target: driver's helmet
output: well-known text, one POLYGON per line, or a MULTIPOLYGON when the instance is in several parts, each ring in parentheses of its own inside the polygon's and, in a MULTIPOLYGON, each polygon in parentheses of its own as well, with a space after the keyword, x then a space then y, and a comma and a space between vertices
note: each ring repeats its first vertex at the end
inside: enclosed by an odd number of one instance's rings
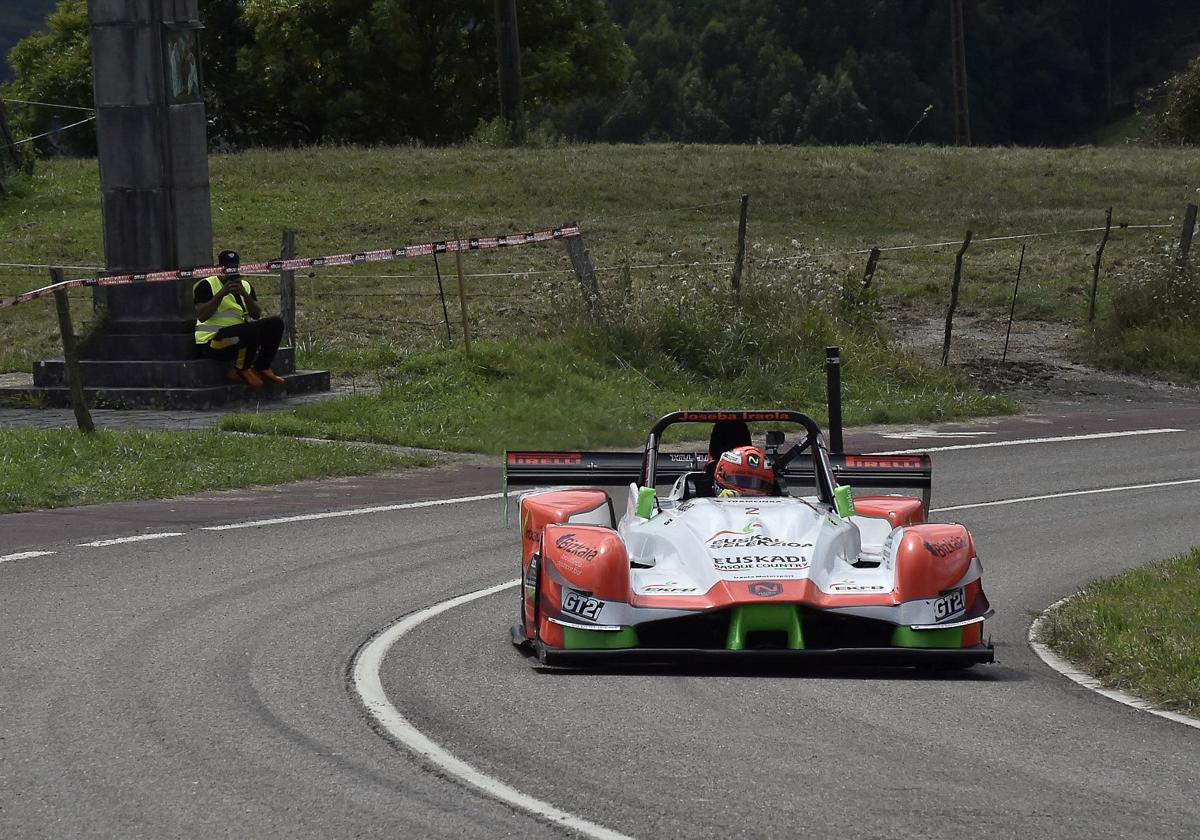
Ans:
POLYGON ((714 488, 717 495, 760 496, 776 495, 777 491, 776 479, 763 451, 756 446, 740 446, 724 452, 717 461, 713 476, 714 488))

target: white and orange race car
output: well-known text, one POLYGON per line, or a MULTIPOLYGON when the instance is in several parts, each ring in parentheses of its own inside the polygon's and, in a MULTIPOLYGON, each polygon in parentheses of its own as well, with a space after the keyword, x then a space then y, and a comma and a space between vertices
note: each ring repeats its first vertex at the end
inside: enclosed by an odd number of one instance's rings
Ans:
POLYGON ((688 661, 695 658, 784 657, 835 664, 904 665, 958 668, 994 661, 993 647, 983 636, 983 622, 994 613, 985 595, 974 540, 962 524, 926 523, 932 469, 928 455, 868 456, 830 454, 820 430, 810 417, 797 411, 724 410, 677 412, 661 418, 651 430, 643 452, 507 452, 505 486, 539 487, 520 496, 522 597, 519 621, 512 628, 512 641, 548 664, 577 664, 613 660, 688 661), (712 469, 723 453, 751 442, 750 424, 800 426, 798 441, 785 449, 782 429, 767 430, 764 450, 777 482, 772 496, 714 496, 712 469), (698 453, 660 452, 664 430, 677 423, 712 423, 709 450, 698 453), (923 490, 921 498, 898 495, 851 495, 849 487, 923 490), (610 494, 598 487, 629 484, 629 498, 618 521, 610 494))

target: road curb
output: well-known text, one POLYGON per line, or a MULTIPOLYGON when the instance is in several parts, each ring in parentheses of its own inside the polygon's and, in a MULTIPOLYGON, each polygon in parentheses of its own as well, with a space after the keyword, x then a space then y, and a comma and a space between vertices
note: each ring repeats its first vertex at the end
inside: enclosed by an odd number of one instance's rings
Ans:
POLYGON ((1200 729, 1200 720, 1178 713, 1160 709, 1144 699, 1128 693, 1105 687, 1091 675, 1081 671, 1072 664, 1059 656, 1043 643, 1037 641, 1043 621, 1049 613, 1078 596, 1078 592, 1052 604, 1040 613, 1031 624, 1027 636, 1028 643, 1038 657, 1050 668, 1081 686, 1112 700, 1140 711, 1146 712, 1195 729, 1200 729))

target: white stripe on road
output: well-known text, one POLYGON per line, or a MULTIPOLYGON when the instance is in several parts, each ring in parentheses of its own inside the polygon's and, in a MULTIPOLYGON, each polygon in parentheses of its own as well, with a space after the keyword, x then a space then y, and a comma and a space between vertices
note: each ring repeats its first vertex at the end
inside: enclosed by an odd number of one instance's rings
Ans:
POLYGON ((102 547, 121 544, 154 540, 174 537, 183 536, 183 532, 158 532, 156 533, 144 534, 77 544, 80 547, 102 547))
POLYGON ((51 551, 27 551, 0 556, 0 563, 11 561, 30 559, 43 556, 51 555, 55 553, 51 551))
POLYGON ((981 443, 951 445, 936 447, 895 450, 866 453, 880 455, 900 455, 1000 447, 1035 444, 1107 439, 1125 437, 1173 433, 1185 431, 1177 428, 1162 428, 1158 429, 1135 430, 1118 432, 1094 433, 1077 435, 1022 439, 981 443))
POLYGON ((221 531, 309 521, 410 509, 449 505, 485 500, 502 498, 503 493, 491 493, 481 495, 378 506, 331 511, 313 514, 307 514, 204 527, 200 530, 221 531))
POLYGON ((1063 492, 1057 493, 1008 499, 943 507, 930 510, 931 513, 1016 504, 1021 503, 1069 497, 1156 488, 1196 484, 1200 484, 1200 478, 1189 479, 1163 482, 1063 492))
POLYGON ((388 699, 380 677, 382 663, 390 648, 403 636, 427 620, 457 606, 518 586, 519 579, 452 598, 404 617, 371 639, 356 655, 353 665, 353 685, 369 715, 393 738, 416 755, 452 776, 492 798, 595 840, 631 840, 626 836, 581 818, 519 791, 499 780, 484 773, 453 755, 416 728, 388 699))
POLYGON ((1034 651, 1049 667, 1078 684, 1117 702, 1200 730, 1200 720, 1177 713, 1156 708, 1147 701, 1134 695, 1105 687, 1091 675, 1081 671, 1059 656, 1038 640, 1041 634, 1041 625, 1049 613, 1063 605, 1076 596, 1069 596, 1050 606, 1037 617, 1031 625, 1028 635, 1028 641, 1034 651))

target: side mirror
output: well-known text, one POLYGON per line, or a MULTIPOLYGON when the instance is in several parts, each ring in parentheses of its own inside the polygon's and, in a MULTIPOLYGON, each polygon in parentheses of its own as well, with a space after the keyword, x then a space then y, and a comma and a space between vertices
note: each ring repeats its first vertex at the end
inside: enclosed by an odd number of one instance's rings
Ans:
POLYGON ((785 437, 784 432, 777 430, 766 432, 766 449, 768 454, 776 455, 780 446, 784 443, 785 437))

